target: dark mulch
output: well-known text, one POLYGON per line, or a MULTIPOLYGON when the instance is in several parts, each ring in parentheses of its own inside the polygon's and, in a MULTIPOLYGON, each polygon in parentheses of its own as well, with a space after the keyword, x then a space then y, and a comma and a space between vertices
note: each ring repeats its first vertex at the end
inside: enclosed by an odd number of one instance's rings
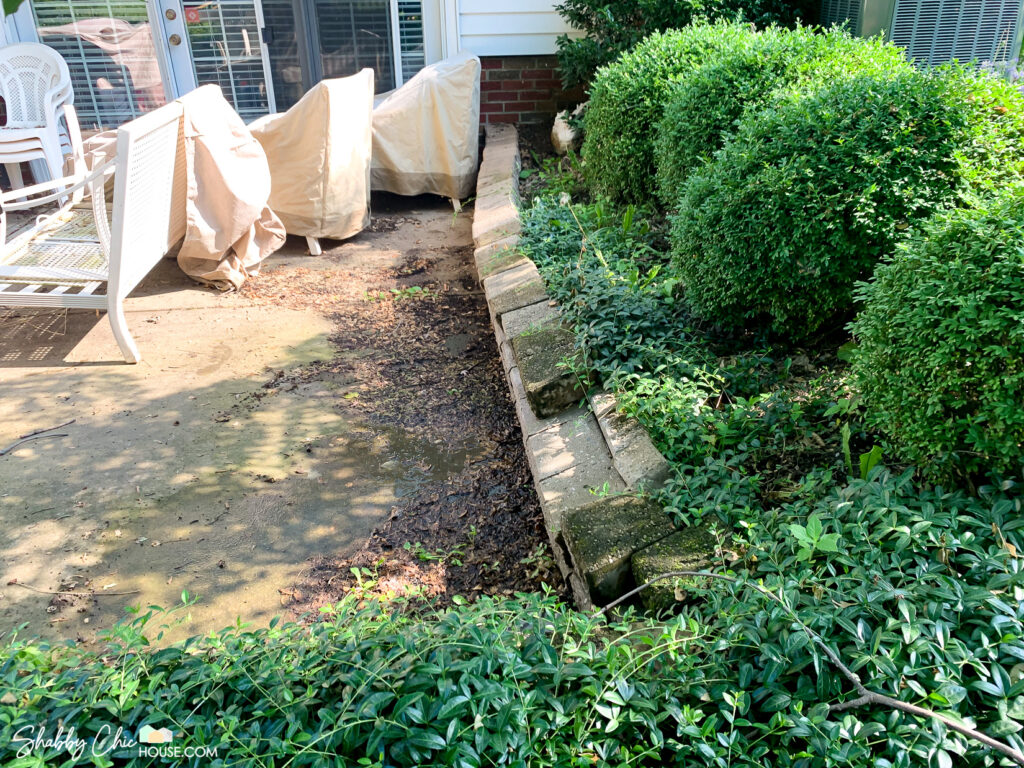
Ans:
MULTIPOLYGON (((332 338, 338 354, 299 371, 279 374, 268 386, 286 387, 314 380, 330 380, 343 386, 337 407, 357 423, 400 431, 441 451, 465 451, 467 464, 444 480, 423 485, 402 500, 359 552, 349 558, 327 554, 312 561, 296 590, 295 615, 310 613, 352 591, 368 597, 418 591, 447 606, 455 596, 497 595, 539 590, 543 581, 560 590, 565 589, 550 557, 542 515, 525 457, 521 435, 502 370, 484 297, 473 275, 472 248, 465 246, 400 248, 406 255, 399 266, 273 270, 254 285, 260 296, 299 307, 316 307, 330 316, 336 328, 332 338)), ((392 237, 386 214, 378 218, 377 231, 392 237)))

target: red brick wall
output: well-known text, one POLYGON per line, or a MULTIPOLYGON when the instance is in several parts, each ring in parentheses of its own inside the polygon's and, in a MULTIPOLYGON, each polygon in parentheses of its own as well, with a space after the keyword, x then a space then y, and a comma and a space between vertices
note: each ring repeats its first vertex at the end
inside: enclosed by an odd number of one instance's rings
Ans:
POLYGON ((575 105, 580 102, 579 94, 563 92, 561 85, 555 56, 508 56, 504 57, 482 57, 481 106, 481 123, 539 123, 551 120, 558 111, 575 105))

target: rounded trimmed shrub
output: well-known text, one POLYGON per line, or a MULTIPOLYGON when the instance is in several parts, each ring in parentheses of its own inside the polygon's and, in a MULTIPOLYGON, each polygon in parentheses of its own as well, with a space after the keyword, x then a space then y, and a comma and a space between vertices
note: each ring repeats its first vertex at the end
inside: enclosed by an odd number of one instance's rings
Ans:
POLYGON ((585 33, 582 37, 560 36, 558 40, 559 64, 564 85, 570 87, 588 84, 599 67, 610 63, 652 33, 685 26, 697 18, 743 20, 761 27, 773 24, 786 25, 812 21, 821 0, 677 0, 617 0, 613 4, 606 0, 563 0, 557 6, 558 12, 572 27, 585 33))
POLYGON ((673 261, 695 314, 728 330, 760 325, 792 338, 808 337, 851 309, 855 282, 867 278, 881 257, 892 254, 914 224, 940 210, 964 205, 978 192, 1021 181, 1024 171, 1024 97, 1005 81, 959 67, 927 72, 907 69, 890 76, 844 78, 815 90, 783 94, 766 110, 747 110, 733 139, 685 183, 672 232, 673 261))
POLYGON ((858 296, 864 303, 863 310, 851 327, 859 343, 852 367, 853 379, 866 402, 868 422, 891 437, 905 459, 917 463, 925 474, 940 482, 958 474, 1019 473, 1024 455, 1024 192, 1018 190, 998 196, 986 206, 935 217, 893 257, 877 267, 874 280, 859 287, 858 296))
POLYGON ((762 109, 777 88, 812 83, 824 84, 845 76, 892 73, 911 68, 903 50, 878 38, 852 37, 846 30, 836 29, 823 33, 802 27, 794 30, 771 28, 742 40, 710 61, 682 77, 668 99, 656 136, 655 151, 660 200, 666 209, 674 209, 686 178, 722 147, 746 109, 762 109))
POLYGON ((654 133, 673 85, 678 78, 742 41, 756 35, 749 26, 719 22, 714 24, 697 24, 680 29, 652 35, 612 64, 599 70, 592 86, 590 103, 585 120, 585 138, 582 150, 585 180, 594 193, 617 201, 644 202, 654 196, 654 133))

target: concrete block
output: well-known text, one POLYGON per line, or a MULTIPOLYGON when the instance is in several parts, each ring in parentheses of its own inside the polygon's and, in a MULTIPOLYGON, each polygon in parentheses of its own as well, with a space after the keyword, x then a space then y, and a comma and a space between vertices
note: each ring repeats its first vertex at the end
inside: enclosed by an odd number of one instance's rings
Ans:
POLYGON ((481 248, 477 248, 474 255, 478 276, 481 282, 491 276, 530 261, 517 248, 520 236, 514 235, 502 239, 481 248))
POLYGON ((513 367, 508 373, 510 387, 518 419, 525 439, 558 425, 585 418, 589 415, 586 410, 581 408, 570 409, 562 412, 552 417, 541 419, 534 414, 526 398, 526 394, 518 368, 513 367))
POLYGON ((477 199, 475 204, 472 234, 475 246, 479 248, 521 233, 521 222, 516 197, 510 194, 493 194, 477 199))
POLYGON ((539 330, 550 325, 558 325, 561 320, 558 308, 551 301, 542 301, 504 314, 499 320, 506 336, 510 339, 529 331, 539 330))
POLYGON ((487 278, 483 284, 487 303, 493 319, 499 320, 508 312, 523 308, 543 301, 548 298, 544 282, 536 266, 529 260, 520 265, 487 278))
POLYGON ((614 469, 609 457, 603 462, 578 465, 568 470, 535 483, 549 533, 557 537, 561 536, 564 516, 572 510, 592 503, 596 497, 595 492, 622 493, 626 490, 624 482, 614 469))
POLYGON ((607 463, 608 452, 596 421, 592 415, 587 414, 580 418, 556 424, 528 438, 526 442, 527 456, 535 480, 542 480, 581 464, 592 463, 607 463))
POLYGON ((662 488, 671 475, 671 468, 669 463, 656 447, 644 427, 635 420, 619 413, 613 396, 591 396, 591 404, 603 435, 611 453, 615 466, 631 490, 653 490, 662 488))
POLYGON ((577 374, 566 368, 562 363, 577 356, 574 334, 560 325, 550 324, 534 330, 528 330, 510 339, 514 355, 532 411, 540 417, 552 416, 575 405, 585 396, 586 388, 577 374))
POLYGON ((659 505, 649 500, 630 496, 619 496, 599 499, 589 504, 566 513, 562 533, 575 570, 587 583, 595 603, 602 604, 621 596, 633 586, 632 559, 634 554, 673 534, 675 530, 670 519, 659 505))
MULTIPOLYGON (((714 538, 705 527, 692 527, 683 529, 635 554, 632 561, 632 570, 637 584, 645 584, 665 574, 681 571, 699 571, 708 568, 715 551, 716 543, 714 538)), ((646 589, 640 595, 643 605, 650 610, 659 611, 669 609, 687 598, 686 586, 695 582, 694 578, 664 579, 646 589)))

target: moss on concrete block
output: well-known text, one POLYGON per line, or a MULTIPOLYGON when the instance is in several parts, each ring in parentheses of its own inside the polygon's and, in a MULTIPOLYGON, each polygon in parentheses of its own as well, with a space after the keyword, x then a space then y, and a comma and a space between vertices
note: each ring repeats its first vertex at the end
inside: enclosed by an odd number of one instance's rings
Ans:
POLYGON ((519 235, 513 235, 475 250, 474 256, 478 275, 481 281, 491 276, 518 266, 529 261, 518 249, 519 235))
MULTIPOLYGON (((697 571, 707 568, 715 551, 715 539, 705 527, 691 527, 683 529, 636 554, 632 561, 632 570, 637 584, 645 584, 665 574, 680 571, 697 571)), ((647 588, 640 596, 645 608, 654 611, 664 611, 686 599, 686 586, 695 582, 691 577, 661 581, 647 588)))
POLYGON ((596 603, 601 604, 612 600, 628 591, 633 585, 631 562, 634 554, 671 535, 675 530, 669 518, 660 506, 650 500, 627 496, 620 496, 601 499, 567 513, 564 518, 563 535, 575 569, 586 582, 596 603))
POLYGON ((574 335, 560 325, 549 324, 536 329, 530 329, 512 338, 512 347, 530 405, 535 414, 542 418, 555 415, 577 404, 585 396, 585 389, 576 374, 566 369, 562 364, 578 355, 574 342, 574 335))

